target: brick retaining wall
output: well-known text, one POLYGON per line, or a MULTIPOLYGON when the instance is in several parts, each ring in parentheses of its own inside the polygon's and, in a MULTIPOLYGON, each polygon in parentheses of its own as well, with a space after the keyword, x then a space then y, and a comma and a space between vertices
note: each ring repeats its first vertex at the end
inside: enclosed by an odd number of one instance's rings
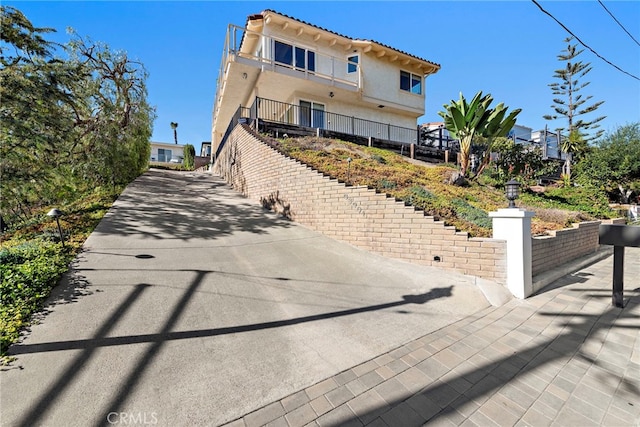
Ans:
MULTIPOLYGON (((506 245, 504 241, 485 238, 469 238, 467 233, 459 232, 419 210, 366 187, 348 186, 318 172, 296 160, 284 156, 264 142, 246 125, 235 127, 212 170, 221 176, 237 190, 267 207, 328 236, 381 255, 410 262, 452 270, 506 284, 506 245)), ((598 229, 600 220, 575 224, 572 228, 550 232, 550 236, 532 237, 532 273, 534 277, 553 268, 594 252, 598 249, 598 229)))
POLYGON ((537 236, 532 239, 532 272, 533 276, 563 264, 584 255, 595 252, 599 248, 598 237, 598 232, 600 221, 594 221, 575 224, 573 228, 558 230, 549 232, 550 236, 537 236))
POLYGON ((553 231, 549 231, 549 236, 537 236, 532 238, 532 275, 535 276, 586 255, 596 252, 600 246, 599 243, 599 225, 602 223, 624 223, 624 219, 616 219, 614 220, 596 221, 584 222, 575 224, 570 228, 553 231))
POLYGON ((245 125, 235 127, 215 163, 213 170, 246 196, 260 202, 265 206, 325 235, 381 255, 414 263, 442 268, 495 281, 504 284, 506 280, 506 245, 504 241, 484 238, 469 238, 467 233, 459 232, 423 212, 385 195, 363 186, 348 186, 322 174, 303 164, 281 154, 262 141, 245 125))

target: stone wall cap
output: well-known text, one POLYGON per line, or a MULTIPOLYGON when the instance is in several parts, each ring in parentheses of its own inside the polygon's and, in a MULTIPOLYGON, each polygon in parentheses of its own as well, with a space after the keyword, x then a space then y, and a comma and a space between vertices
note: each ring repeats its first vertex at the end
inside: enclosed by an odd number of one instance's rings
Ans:
POLYGON ((489 212, 489 216, 493 218, 530 218, 535 216, 535 212, 530 211, 520 208, 503 208, 493 212, 489 212))

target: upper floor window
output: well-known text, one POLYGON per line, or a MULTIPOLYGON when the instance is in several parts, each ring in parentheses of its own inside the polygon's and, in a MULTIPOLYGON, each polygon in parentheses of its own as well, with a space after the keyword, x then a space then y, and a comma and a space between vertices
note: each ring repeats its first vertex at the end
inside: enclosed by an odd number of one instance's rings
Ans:
POLYGON ((415 94, 422 94, 422 77, 405 71, 400 71, 400 89, 403 90, 408 91, 415 94))
POLYGON ((275 40, 274 53, 274 60, 279 63, 289 65, 299 69, 305 69, 311 71, 315 71, 315 52, 303 48, 297 47, 281 42, 275 40))
POLYGON ((357 55, 347 56, 347 62, 348 60, 347 67, 347 73, 353 73, 357 71, 357 69, 359 61, 359 56, 357 55))

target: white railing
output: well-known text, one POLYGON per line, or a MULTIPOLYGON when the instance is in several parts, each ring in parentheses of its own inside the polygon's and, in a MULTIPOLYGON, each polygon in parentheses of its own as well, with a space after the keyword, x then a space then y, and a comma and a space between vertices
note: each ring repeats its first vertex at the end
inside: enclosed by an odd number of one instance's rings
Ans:
POLYGON ((324 83, 330 85, 351 88, 355 90, 361 87, 361 70, 359 64, 301 46, 295 40, 278 37, 267 36, 232 24, 228 26, 216 87, 216 111, 218 110, 228 64, 231 61, 240 61, 252 63, 259 67, 277 72, 282 72, 292 76, 324 83), (276 42, 284 43, 292 47, 292 56, 291 61, 284 62, 275 60, 276 42), (304 52, 305 58, 304 65, 297 64, 296 51, 304 52), (313 66, 308 58, 308 52, 313 56, 313 66))

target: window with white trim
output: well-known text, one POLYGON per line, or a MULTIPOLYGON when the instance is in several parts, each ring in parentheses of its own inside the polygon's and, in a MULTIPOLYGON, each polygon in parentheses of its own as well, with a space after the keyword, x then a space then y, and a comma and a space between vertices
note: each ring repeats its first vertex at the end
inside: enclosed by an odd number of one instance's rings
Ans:
POLYGON ((315 53, 316 52, 299 47, 290 45, 279 41, 275 41, 274 48, 274 58, 275 62, 292 66, 297 69, 302 69, 311 71, 315 71, 315 53))
POLYGON ((359 55, 352 55, 347 57, 347 72, 348 74, 352 73, 357 72, 359 60, 359 55))

